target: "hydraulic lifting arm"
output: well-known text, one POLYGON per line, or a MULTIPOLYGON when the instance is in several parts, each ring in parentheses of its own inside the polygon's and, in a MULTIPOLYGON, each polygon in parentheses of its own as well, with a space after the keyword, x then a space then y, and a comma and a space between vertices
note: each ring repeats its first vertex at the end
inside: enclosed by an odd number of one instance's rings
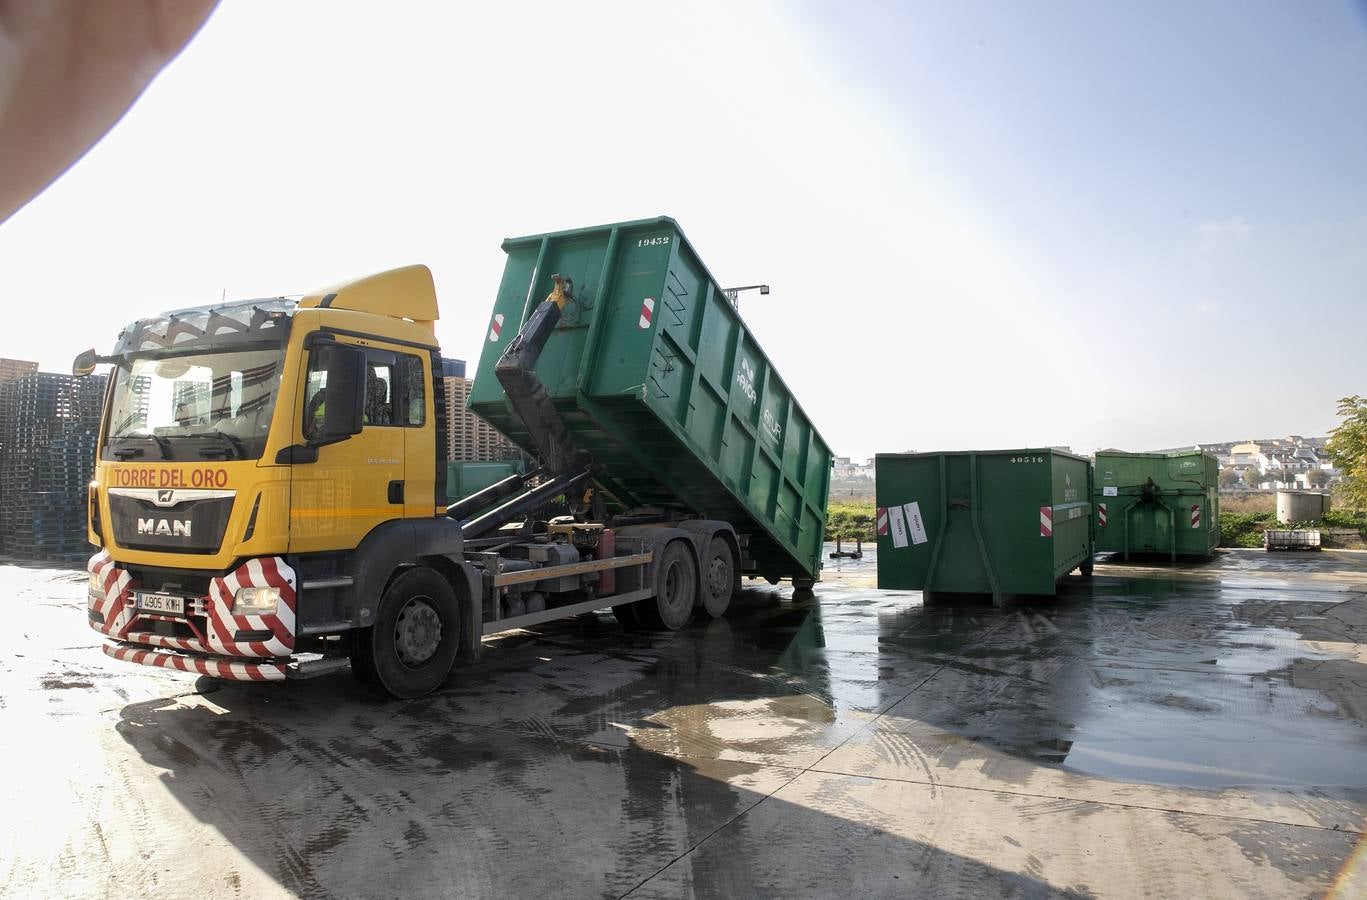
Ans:
POLYGON ((565 301, 573 299, 572 281, 553 274, 554 290, 536 309, 510 343, 495 367, 495 374, 504 390, 514 414, 526 428, 539 453, 543 467, 552 477, 583 469, 589 462, 587 455, 575 450, 569 439, 565 426, 544 385, 533 370, 547 340, 560 319, 565 301))
POLYGON ((564 424, 545 387, 534 371, 535 364, 561 316, 564 303, 573 299, 571 280, 553 275, 554 290, 535 310, 512 340, 495 367, 495 373, 508 399, 513 414, 526 427, 543 465, 532 473, 511 477, 448 507, 447 514, 459 519, 494 502, 508 498, 496 508, 462 524, 462 532, 469 539, 496 529, 557 496, 580 486, 590 477, 592 461, 589 455, 573 447, 564 424))

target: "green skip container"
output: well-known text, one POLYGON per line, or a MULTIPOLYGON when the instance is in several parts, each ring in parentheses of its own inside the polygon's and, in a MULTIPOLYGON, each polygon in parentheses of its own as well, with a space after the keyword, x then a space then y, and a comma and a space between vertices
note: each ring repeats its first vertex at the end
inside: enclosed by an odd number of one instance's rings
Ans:
POLYGON ((998 607, 1011 595, 1055 595, 1059 581, 1077 567, 1089 576, 1092 566, 1091 468, 1087 459, 1048 448, 970 452, 881 454, 875 457, 878 588, 925 591, 928 601, 936 594, 990 594, 998 607))
POLYGON ((609 501, 609 511, 659 507, 731 522, 746 542, 742 572, 770 579, 816 580, 820 570, 832 452, 776 371, 718 282, 712 277, 672 218, 657 218, 504 240, 507 259, 469 401, 470 408, 524 450, 534 452, 533 440, 511 411, 494 371, 495 364, 526 318, 553 290, 553 274, 572 279, 572 297, 534 366, 577 448, 593 454, 596 484, 609 501))
POLYGON ((1174 561, 1180 557, 1211 557, 1219 543, 1218 488, 1218 460, 1213 456, 1196 450, 1166 454, 1111 452, 1098 452, 1095 458, 1096 552, 1150 555, 1163 555, 1174 561))

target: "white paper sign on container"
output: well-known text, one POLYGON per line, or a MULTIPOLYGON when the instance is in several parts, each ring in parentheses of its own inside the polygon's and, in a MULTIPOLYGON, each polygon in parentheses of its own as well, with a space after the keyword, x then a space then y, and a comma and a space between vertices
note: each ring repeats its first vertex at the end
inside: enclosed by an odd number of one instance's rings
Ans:
POLYGON ((918 545, 929 541, 917 500, 904 505, 911 541, 918 545))
POLYGON ((888 508, 892 540, 895 548, 904 548, 908 546, 908 532, 902 506, 892 506, 888 508))

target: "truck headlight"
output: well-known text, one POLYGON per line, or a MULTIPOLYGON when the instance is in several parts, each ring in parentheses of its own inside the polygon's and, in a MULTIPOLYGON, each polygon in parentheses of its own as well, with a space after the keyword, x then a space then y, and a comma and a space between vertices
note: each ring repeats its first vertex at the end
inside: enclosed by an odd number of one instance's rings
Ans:
POLYGON ((242 587, 235 592, 232 612, 237 615, 246 614, 253 614, 274 613, 281 595, 279 587, 242 587))
POLYGON ((102 599, 105 597, 102 580, 96 573, 92 572, 88 574, 88 594, 89 598, 102 599))

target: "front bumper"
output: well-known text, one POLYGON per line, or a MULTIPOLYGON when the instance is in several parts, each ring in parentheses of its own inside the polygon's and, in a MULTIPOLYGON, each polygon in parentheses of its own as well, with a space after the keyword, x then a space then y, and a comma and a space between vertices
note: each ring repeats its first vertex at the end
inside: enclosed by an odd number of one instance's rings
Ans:
POLYGON ((211 579, 207 596, 185 597, 183 614, 170 615, 144 612, 136 607, 136 595, 139 584, 134 574, 120 566, 103 550, 90 559, 88 568, 101 587, 88 598, 88 619, 92 628, 114 641, 102 648, 107 655, 124 661, 235 680, 256 681, 284 679, 295 646, 296 580, 294 571, 281 556, 249 560, 228 574, 211 579), (281 596, 273 613, 236 616, 232 611, 233 598, 239 587, 279 587, 281 596))
POLYGON ((283 661, 261 662, 251 662, 173 652, 168 652, 145 649, 131 644, 118 644, 106 642, 101 648, 106 655, 119 660, 160 668, 172 669, 216 678, 241 681, 273 681, 284 680, 287 676, 287 663, 283 661))

